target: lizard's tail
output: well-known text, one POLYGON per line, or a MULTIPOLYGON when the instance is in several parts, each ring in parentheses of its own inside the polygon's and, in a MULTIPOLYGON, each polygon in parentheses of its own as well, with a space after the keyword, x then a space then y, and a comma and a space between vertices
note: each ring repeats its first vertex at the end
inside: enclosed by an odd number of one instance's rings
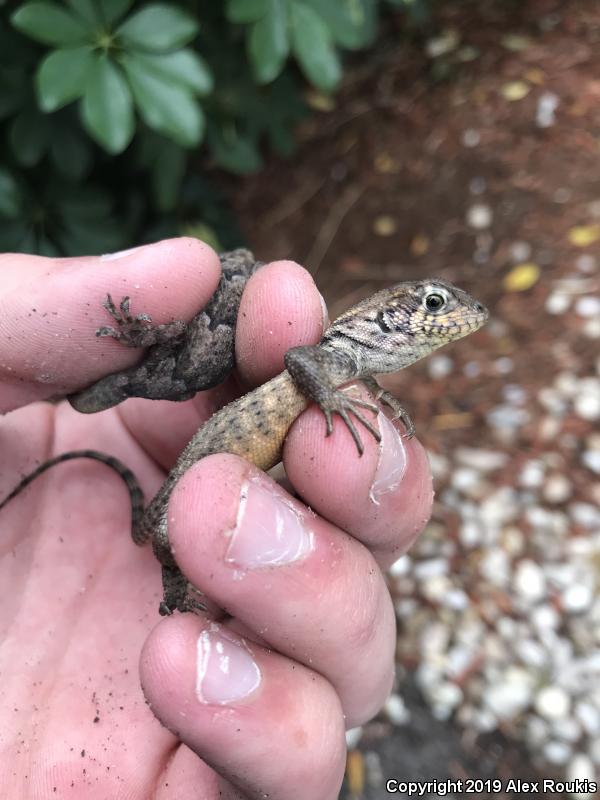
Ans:
POLYGON ((129 492, 131 504, 131 526, 132 538, 136 544, 142 544, 147 540, 142 531, 142 520, 144 512, 144 495, 133 472, 117 459, 111 456, 95 450, 78 450, 67 452, 54 457, 46 461, 22 479, 17 485, 0 503, 0 511, 12 499, 41 474, 52 467, 63 462, 80 458, 86 458, 98 461, 108 466, 116 472, 125 483, 129 492))

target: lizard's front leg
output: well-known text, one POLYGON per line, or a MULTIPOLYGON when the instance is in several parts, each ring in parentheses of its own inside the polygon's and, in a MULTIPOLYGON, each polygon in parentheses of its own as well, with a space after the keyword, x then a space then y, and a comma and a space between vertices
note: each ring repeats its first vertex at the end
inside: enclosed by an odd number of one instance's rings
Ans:
POLYGON ((236 319, 243 289, 248 279, 260 266, 250 251, 240 249, 221 255, 222 275, 214 295, 202 310, 190 322, 178 321, 155 325, 147 314, 131 315, 129 298, 125 296, 117 309, 109 294, 103 305, 113 319, 113 325, 100 327, 95 334, 100 337, 109 336, 130 347, 148 348, 138 364, 102 378, 87 388, 70 396, 69 401, 74 408, 83 413, 94 413, 114 406, 131 396, 152 399, 185 400, 191 398, 196 392, 210 388, 224 381, 234 367, 234 344, 236 319))
POLYGON ((370 420, 366 418, 360 409, 367 409, 376 415, 380 409, 374 404, 357 398, 338 388, 358 376, 358 368, 350 357, 344 354, 330 351, 317 345, 292 348, 285 355, 285 365, 296 385, 304 395, 308 397, 319 406, 325 417, 326 423, 326 437, 333 433, 333 415, 338 413, 348 428, 356 445, 359 455, 363 455, 364 447, 351 415, 356 418, 378 443, 381 439, 381 433, 370 420))

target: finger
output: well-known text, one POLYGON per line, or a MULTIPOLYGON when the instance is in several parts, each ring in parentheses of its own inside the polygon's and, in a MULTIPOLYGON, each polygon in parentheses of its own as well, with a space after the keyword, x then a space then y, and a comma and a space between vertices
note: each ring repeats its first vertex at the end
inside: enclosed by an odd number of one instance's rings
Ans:
MULTIPOLYGON (((362 542, 372 551, 380 565, 387 566, 409 548, 424 527, 431 513, 433 498, 432 478, 425 450, 417 439, 402 437, 403 427, 380 412, 375 421, 383 438, 379 445, 367 431, 360 431, 365 453, 360 458, 350 433, 340 419, 336 417, 332 436, 325 438, 325 421, 320 410, 312 405, 293 425, 286 440, 283 457, 287 475, 296 490, 308 505, 324 517, 362 542)), ((364 398, 370 397, 366 390, 352 387, 352 393, 364 398)))
POLYGON ((289 348, 304 344, 315 344, 322 336, 326 312, 323 299, 318 291, 311 274, 292 261, 277 261, 263 267, 254 274, 247 285, 241 301, 236 334, 236 361, 242 381, 252 386, 262 383, 284 369, 283 357, 289 348))
POLYGON ((395 639, 394 611, 383 577, 370 552, 354 539, 311 512, 260 471, 238 457, 222 454, 205 458, 182 478, 169 504, 169 537, 179 565, 191 582, 235 618, 259 634, 267 644, 320 672, 332 683, 339 695, 349 726, 363 722, 377 712, 391 688, 395 639))
POLYGON ((110 292, 117 302, 125 295, 131 296, 133 313, 146 312, 158 323, 179 319, 190 319, 208 300, 216 288, 220 274, 219 259, 212 249, 196 239, 181 238, 163 241, 108 256, 62 259, 16 254, 0 255, 0 411, 6 411, 35 399, 41 399, 87 385, 104 374, 120 370, 139 359, 139 351, 127 348, 111 339, 95 337, 96 329, 111 321, 101 303, 110 292))
MULTIPOLYGON (((236 332, 236 352, 237 370, 243 384, 256 385, 283 370, 283 355, 292 346, 317 342, 322 334, 323 320, 322 299, 309 273, 293 262, 279 261, 264 266, 253 275, 245 288, 239 311, 236 332)), ((230 381, 212 390, 199 393, 192 401, 181 403, 130 400, 120 405, 120 411, 129 429, 138 440, 144 442, 145 450, 164 466, 168 468, 198 428, 212 413, 231 400, 240 391, 236 381, 230 381)))
POLYGON ((335 800, 341 783, 345 758, 342 713, 335 693, 326 680, 310 670, 235 634, 226 627, 188 615, 170 617, 156 627, 145 644, 140 663, 142 685, 153 712, 175 735, 229 781, 240 788, 248 798, 276 797, 280 800, 335 800))

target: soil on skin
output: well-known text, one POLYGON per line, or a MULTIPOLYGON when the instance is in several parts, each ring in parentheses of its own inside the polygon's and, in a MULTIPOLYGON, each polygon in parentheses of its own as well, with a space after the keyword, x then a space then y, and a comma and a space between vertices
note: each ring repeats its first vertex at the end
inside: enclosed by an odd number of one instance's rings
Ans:
MULTIPOLYGON (((502 390, 509 382, 525 389, 535 419, 506 444, 511 474, 540 447, 536 392, 564 368, 579 374, 592 373, 599 342, 581 334, 582 319, 571 310, 556 317, 545 310, 545 301, 559 282, 574 275, 597 286, 598 272, 581 262, 582 254, 600 256, 599 242, 573 243, 573 228, 600 224, 600 3, 533 0, 527 3, 443 3, 431 32, 420 41, 406 41, 402 17, 391 17, 376 50, 353 58, 343 87, 327 111, 317 111, 298 133, 298 153, 289 162, 273 158, 261 174, 229 185, 231 198, 249 244, 260 259, 292 258, 310 268, 330 307, 331 316, 380 287, 401 280, 439 275, 467 289, 491 309, 493 322, 480 332, 442 351, 453 360, 450 374, 432 381, 426 361, 401 374, 392 386, 413 416, 420 440, 433 452, 448 453, 457 445, 500 449, 497 433, 486 420, 486 411, 502 402, 502 390), (459 33, 460 44, 436 59, 426 55, 426 41, 450 29, 459 33), (539 277, 517 291, 506 277, 523 262, 539 269, 539 277), (536 123, 544 95, 550 93, 559 102, 547 128, 536 123), (478 362, 481 374, 468 378, 462 369, 470 361, 478 362), (489 213, 489 225, 474 228, 472 214, 489 213)), ((413 697, 417 728, 387 728, 361 748, 378 752, 385 776, 409 777, 537 777, 525 754, 498 735, 488 738, 485 752, 450 724, 432 720, 413 697), (424 723, 426 735, 414 735, 424 723)), ((565 453, 565 464, 578 494, 586 500, 586 478, 573 454, 565 453)), ((385 797, 380 788, 364 785, 361 797, 385 797)), ((576 433, 583 421, 574 417, 566 422, 576 433)))

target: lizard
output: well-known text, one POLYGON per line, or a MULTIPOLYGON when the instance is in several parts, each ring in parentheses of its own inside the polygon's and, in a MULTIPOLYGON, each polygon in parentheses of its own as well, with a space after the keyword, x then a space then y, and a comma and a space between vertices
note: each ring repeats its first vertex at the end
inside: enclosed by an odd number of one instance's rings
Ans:
MULTIPOLYGON (((38 475, 61 461, 83 457, 99 460, 116 470, 129 488, 132 511, 132 538, 139 545, 151 540, 155 555, 162 566, 164 597, 158 611, 164 615, 176 611, 197 611, 205 608, 198 592, 179 570, 169 544, 167 525, 167 508, 172 491, 183 474, 195 463, 207 455, 224 452, 240 455, 265 471, 278 463, 286 435, 294 421, 312 401, 319 406, 325 418, 325 436, 333 433, 333 414, 339 415, 349 430, 360 457, 364 447, 354 419, 377 441, 381 439, 379 431, 363 410, 378 414, 379 406, 357 398, 343 390, 346 384, 359 380, 404 423, 407 436, 412 436, 414 427, 409 415, 397 399, 377 384, 376 375, 395 372, 428 355, 433 351, 480 328, 488 318, 488 309, 464 291, 441 279, 402 282, 378 292, 357 304, 337 318, 326 331, 318 344, 291 348, 284 356, 285 370, 269 381, 220 409, 198 430, 179 456, 162 486, 145 510, 142 492, 132 472, 117 459, 94 450, 70 451, 45 462, 24 478, 0 504, 0 509, 38 475)), ((122 301, 120 318, 108 297, 105 306, 123 329, 148 326, 150 320, 146 315, 130 316, 127 297, 122 301)), ((114 399, 104 383, 96 401, 92 387, 69 398, 74 407, 83 406, 89 411, 114 399)), ((246 250, 243 258, 247 262, 239 281, 242 285, 259 265, 246 250)), ((229 368, 212 369, 211 380, 218 374, 224 376, 229 368)), ((152 368, 160 371, 161 365, 150 352, 152 368)), ((97 335, 113 335, 110 329, 100 328, 97 335)), ((166 331, 167 337, 173 337, 173 322, 166 331)), ((231 352, 233 348, 234 319, 231 325, 231 352)), ((119 383, 119 373, 109 378, 119 383)), ((237 301, 238 306, 241 289, 237 286, 237 301)), ((231 354, 226 366, 234 364, 231 354)), ((137 371, 146 369, 144 360, 137 371)), ((131 386, 128 371, 125 384, 131 386)), ((164 341, 153 346, 164 347, 164 341)))

